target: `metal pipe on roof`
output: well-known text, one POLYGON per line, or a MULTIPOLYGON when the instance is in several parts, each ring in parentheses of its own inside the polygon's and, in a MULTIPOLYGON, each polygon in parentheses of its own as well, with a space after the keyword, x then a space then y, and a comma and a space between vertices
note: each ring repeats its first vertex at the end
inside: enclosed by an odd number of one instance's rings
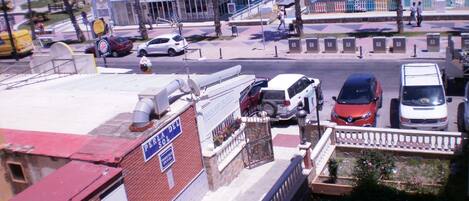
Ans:
MULTIPOLYGON (((163 108, 162 112, 168 109, 165 107, 169 106, 169 99, 168 95, 180 89, 184 93, 190 92, 190 89, 186 81, 182 79, 175 79, 163 88, 153 95, 154 98, 143 98, 138 101, 134 109, 133 113, 133 117, 132 124, 129 129, 134 132, 141 132, 147 129, 153 125, 150 120, 150 116, 152 113, 156 113, 160 110, 156 111, 155 109, 158 105, 159 110, 163 108)), ((162 113, 156 115, 161 115, 164 113, 162 113)))
POLYGON ((236 65, 236 66, 211 74, 207 76, 203 77, 192 78, 188 79, 188 84, 192 91, 196 96, 200 96, 200 89, 204 87, 206 87, 213 84, 217 82, 220 82, 229 78, 236 76, 240 74, 242 68, 241 65, 236 65))

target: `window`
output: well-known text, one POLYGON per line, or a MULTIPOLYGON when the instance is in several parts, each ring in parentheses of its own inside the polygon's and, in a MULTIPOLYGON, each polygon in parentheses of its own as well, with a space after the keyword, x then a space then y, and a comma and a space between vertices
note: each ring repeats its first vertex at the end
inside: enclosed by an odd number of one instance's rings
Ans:
POLYGON ((169 40, 169 38, 161 38, 159 43, 162 44, 163 43, 167 43, 169 40))
POLYGON ((26 183, 27 182, 24 174, 23 167, 20 163, 8 162, 7 163, 7 164, 10 174, 12 180, 16 182, 26 183))
POLYGON ((288 94, 290 98, 291 98, 296 95, 296 89, 295 91, 296 86, 296 82, 295 84, 288 88, 288 94))
POLYGON ((181 41, 185 38, 181 37, 183 36, 177 35, 172 38, 172 39, 177 42, 181 41))
POLYGON ((149 44, 159 44, 160 43, 160 39, 156 39, 152 40, 149 44))

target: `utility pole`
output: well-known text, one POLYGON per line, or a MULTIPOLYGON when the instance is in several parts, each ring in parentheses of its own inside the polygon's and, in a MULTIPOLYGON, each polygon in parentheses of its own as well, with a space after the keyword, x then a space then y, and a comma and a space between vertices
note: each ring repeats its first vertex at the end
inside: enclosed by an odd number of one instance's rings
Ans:
POLYGON ((14 40, 11 29, 8 17, 7 9, 6 5, 5 0, 2 0, 2 5, 3 13, 9 37, 10 41, 9 39, 12 49, 12 55, 15 59, 17 61, 19 60, 17 55, 16 48, 14 41, 14 40))
POLYGON ((32 19, 33 19, 31 5, 31 0, 27 0, 28 8, 28 12, 30 17, 29 22, 30 27, 31 31, 32 39, 35 40, 36 38, 35 28, 34 23, 32 19))

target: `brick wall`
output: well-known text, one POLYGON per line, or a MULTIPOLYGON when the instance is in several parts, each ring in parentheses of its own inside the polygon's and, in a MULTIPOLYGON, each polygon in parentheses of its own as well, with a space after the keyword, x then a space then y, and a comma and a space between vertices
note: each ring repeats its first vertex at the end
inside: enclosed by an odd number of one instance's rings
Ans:
POLYGON ((157 200, 159 201, 172 200, 203 168, 201 150, 197 131, 194 107, 192 105, 180 115, 183 133, 172 142, 176 162, 167 171, 172 168, 175 186, 170 190, 166 174, 161 172, 157 155, 145 163, 144 161, 141 147, 139 146, 130 152, 123 160, 120 165, 123 169, 124 181, 126 188, 128 197, 130 201, 153 201, 157 200))

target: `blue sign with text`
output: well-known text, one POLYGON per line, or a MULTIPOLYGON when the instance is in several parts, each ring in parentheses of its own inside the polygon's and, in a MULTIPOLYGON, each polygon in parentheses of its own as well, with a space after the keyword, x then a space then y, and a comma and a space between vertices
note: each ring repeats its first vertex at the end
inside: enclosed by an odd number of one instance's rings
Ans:
POLYGON ((181 122, 179 117, 178 117, 159 132, 148 139, 141 145, 145 162, 149 160, 153 157, 163 148, 168 144, 170 143, 179 136, 182 132, 181 122))
POLYGON ((173 146, 171 144, 167 149, 163 150, 159 155, 160 167, 161 171, 163 172, 167 169, 175 162, 175 158, 173 150, 173 146))

